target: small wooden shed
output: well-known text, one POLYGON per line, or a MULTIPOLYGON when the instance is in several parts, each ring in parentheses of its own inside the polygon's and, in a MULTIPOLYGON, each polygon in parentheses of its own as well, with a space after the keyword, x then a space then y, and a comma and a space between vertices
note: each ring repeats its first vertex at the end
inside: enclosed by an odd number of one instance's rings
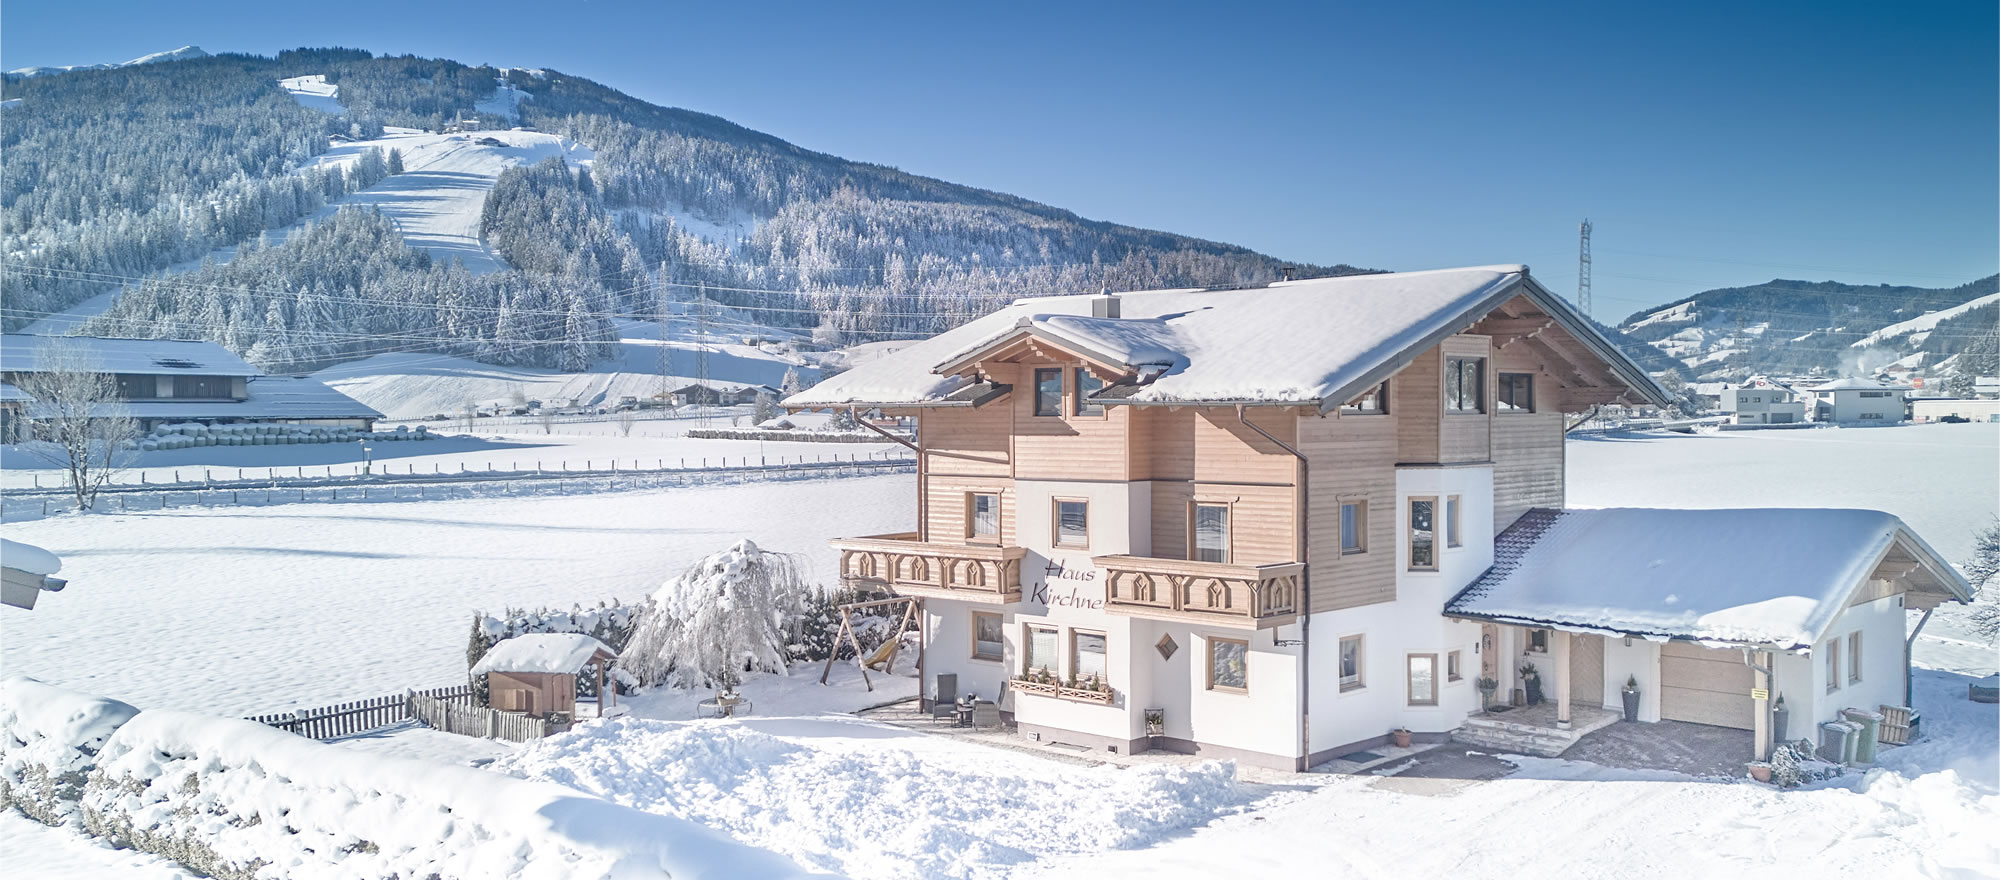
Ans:
POLYGON ((600 704, 609 706, 606 676, 609 665, 617 655, 602 642, 590 636, 578 634, 529 634, 506 639, 494 645, 471 670, 472 676, 487 675, 489 708, 541 717, 558 711, 575 716, 576 675, 595 665, 600 704))

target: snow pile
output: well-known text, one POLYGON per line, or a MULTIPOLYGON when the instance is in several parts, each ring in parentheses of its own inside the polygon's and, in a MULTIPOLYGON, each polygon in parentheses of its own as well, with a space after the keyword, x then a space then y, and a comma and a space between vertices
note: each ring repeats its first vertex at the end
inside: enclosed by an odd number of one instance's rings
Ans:
POLYGON ((1088 767, 901 732, 856 721, 769 718, 748 722, 664 722, 618 718, 537 742, 495 764, 502 772, 563 783, 645 811, 681 817, 727 831, 739 839, 790 855, 810 867, 872 877, 990 877, 1039 858, 1145 846, 1237 809, 1244 801, 1228 762, 1138 768, 1088 767))
POLYGON ((486 653, 472 669, 470 674, 477 676, 495 672, 560 674, 575 673, 589 663, 597 653, 616 654, 609 646, 590 636, 578 634, 528 634, 503 640, 486 653))
POLYGON ((123 702, 89 696, 16 675, 0 681, 0 808, 11 806, 46 824, 59 825, 76 812, 86 777, 109 737, 139 711, 123 702))
POLYGON ((803 872, 783 857, 747 847, 693 823, 627 809, 550 783, 526 781, 475 769, 349 752, 251 722, 153 710, 127 722, 104 748, 83 800, 89 830, 113 843, 167 856, 200 873, 219 876, 350 877, 527 878, 732 878, 801 876, 803 872))
POLYGON ((33 545, 0 538, 0 565, 34 575, 49 576, 58 573, 62 567, 60 558, 45 549, 33 545))
POLYGON ((433 440, 427 427, 419 425, 413 430, 401 425, 394 431, 363 431, 351 429, 278 423, 236 423, 211 425, 199 423, 180 423, 159 426, 138 441, 141 451, 171 450, 208 446, 232 446, 346 443, 363 440, 372 441, 433 440))

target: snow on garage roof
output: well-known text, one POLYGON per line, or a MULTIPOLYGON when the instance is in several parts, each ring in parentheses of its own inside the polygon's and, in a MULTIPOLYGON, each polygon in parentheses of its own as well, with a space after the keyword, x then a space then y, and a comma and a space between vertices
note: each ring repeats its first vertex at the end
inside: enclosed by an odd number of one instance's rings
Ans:
POLYGON ((576 673, 600 653, 615 657, 616 653, 600 641, 588 635, 574 634, 528 634, 506 639, 493 646, 470 671, 475 676, 492 672, 511 673, 576 673))
POLYGON ((39 370, 44 348, 52 344, 75 347, 91 368, 107 373, 231 376, 260 376, 262 372, 215 343, 199 341, 72 336, 46 336, 22 334, 8 334, 0 338, 0 372, 35 372, 39 370))
POLYGON ((1446 604, 1445 614, 1568 629, 1797 649, 1813 645, 1894 546, 1915 559, 1957 600, 1968 599, 1969 589, 1961 576, 1895 516, 1877 511, 1841 509, 1625 509, 1569 510, 1532 509, 1496 538, 1494 565, 1446 604))
POLYGON ((1531 280, 1524 265, 1502 265, 1418 272, 1345 276, 1276 283, 1253 289, 1150 291, 1118 294, 1119 318, 1091 317, 1093 295, 1028 299, 833 377, 784 401, 787 406, 896 405, 943 406, 971 377, 945 374, 986 350, 1026 334, 1149 374, 1150 382, 1108 388, 1099 398, 1112 403, 1317 403, 1326 409, 1377 383, 1436 341, 1463 329, 1514 295, 1528 296, 1606 362, 1642 397, 1665 398, 1654 383, 1566 304, 1531 280))
POLYGON ((56 574, 61 570, 62 564, 59 557, 53 553, 37 546, 0 538, 0 566, 44 577, 56 574))

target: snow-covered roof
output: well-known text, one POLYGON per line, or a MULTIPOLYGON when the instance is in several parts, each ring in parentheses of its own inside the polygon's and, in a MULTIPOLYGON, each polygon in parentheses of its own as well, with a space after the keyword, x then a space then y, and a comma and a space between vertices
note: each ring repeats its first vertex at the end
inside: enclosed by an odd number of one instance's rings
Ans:
POLYGON ((1513 296, 1527 296, 1600 358, 1641 397, 1666 404, 1656 384, 1564 302, 1533 281, 1523 265, 1504 265, 1447 270, 1347 276, 1275 283, 1255 289, 1153 291, 1117 294, 1119 318, 1092 317, 1093 294, 1027 299, 939 335, 862 364, 787 399, 786 406, 941 406, 974 379, 949 372, 983 351, 1027 335, 1147 377, 1150 381, 1108 388, 1099 397, 1109 403, 1315 403, 1331 408, 1377 383, 1439 340, 1463 330, 1513 296))
POLYGON ((1912 386, 1901 384, 1893 384, 1852 377, 1845 377, 1814 386, 1808 390, 1815 391, 1864 390, 1910 390, 1912 386))
POLYGON ((32 401, 33 398, 10 383, 0 382, 0 401, 12 401, 19 402, 32 401))
POLYGON ((215 343, 199 341, 15 334, 0 336, 0 372, 37 372, 40 368, 43 349, 51 343, 76 349, 90 368, 107 373, 228 376, 259 376, 262 372, 215 343))
POLYGON ((256 410, 255 418, 383 418, 381 413, 322 382, 308 377, 286 376, 264 376, 250 379, 247 385, 248 399, 245 404, 256 410))
POLYGON ((470 671, 474 676, 493 672, 510 673, 575 673, 588 664, 600 653, 614 658, 617 654, 602 642, 588 635, 576 634, 528 634, 506 639, 493 646, 470 671))
POLYGON ((1966 600, 1970 588, 1953 568, 1896 517, 1879 511, 1840 509, 1624 509, 1568 510, 1535 509, 1526 513, 1495 540, 1495 564, 1445 605, 1447 614, 1577 630, 1795 649, 1813 645, 1893 547, 1921 563, 1954 599, 1966 600))
POLYGON ((0 538, 0 566, 44 577, 56 574, 61 570, 62 564, 58 556, 40 547, 28 544, 0 538))

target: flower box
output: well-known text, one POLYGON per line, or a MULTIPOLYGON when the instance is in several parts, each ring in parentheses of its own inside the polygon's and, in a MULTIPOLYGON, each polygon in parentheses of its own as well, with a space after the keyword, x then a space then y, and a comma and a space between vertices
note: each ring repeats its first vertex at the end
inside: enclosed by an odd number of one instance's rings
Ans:
POLYGON ((1015 679, 1010 682, 1010 686, 1018 693, 1029 693, 1050 696, 1056 696, 1060 686, 1052 682, 1039 682, 1022 679, 1015 679))
POLYGON ((1114 694, 1109 691, 1101 691, 1088 689, 1064 687, 1058 687, 1057 696, 1066 699, 1084 702, 1093 702, 1108 705, 1112 702, 1114 694))

